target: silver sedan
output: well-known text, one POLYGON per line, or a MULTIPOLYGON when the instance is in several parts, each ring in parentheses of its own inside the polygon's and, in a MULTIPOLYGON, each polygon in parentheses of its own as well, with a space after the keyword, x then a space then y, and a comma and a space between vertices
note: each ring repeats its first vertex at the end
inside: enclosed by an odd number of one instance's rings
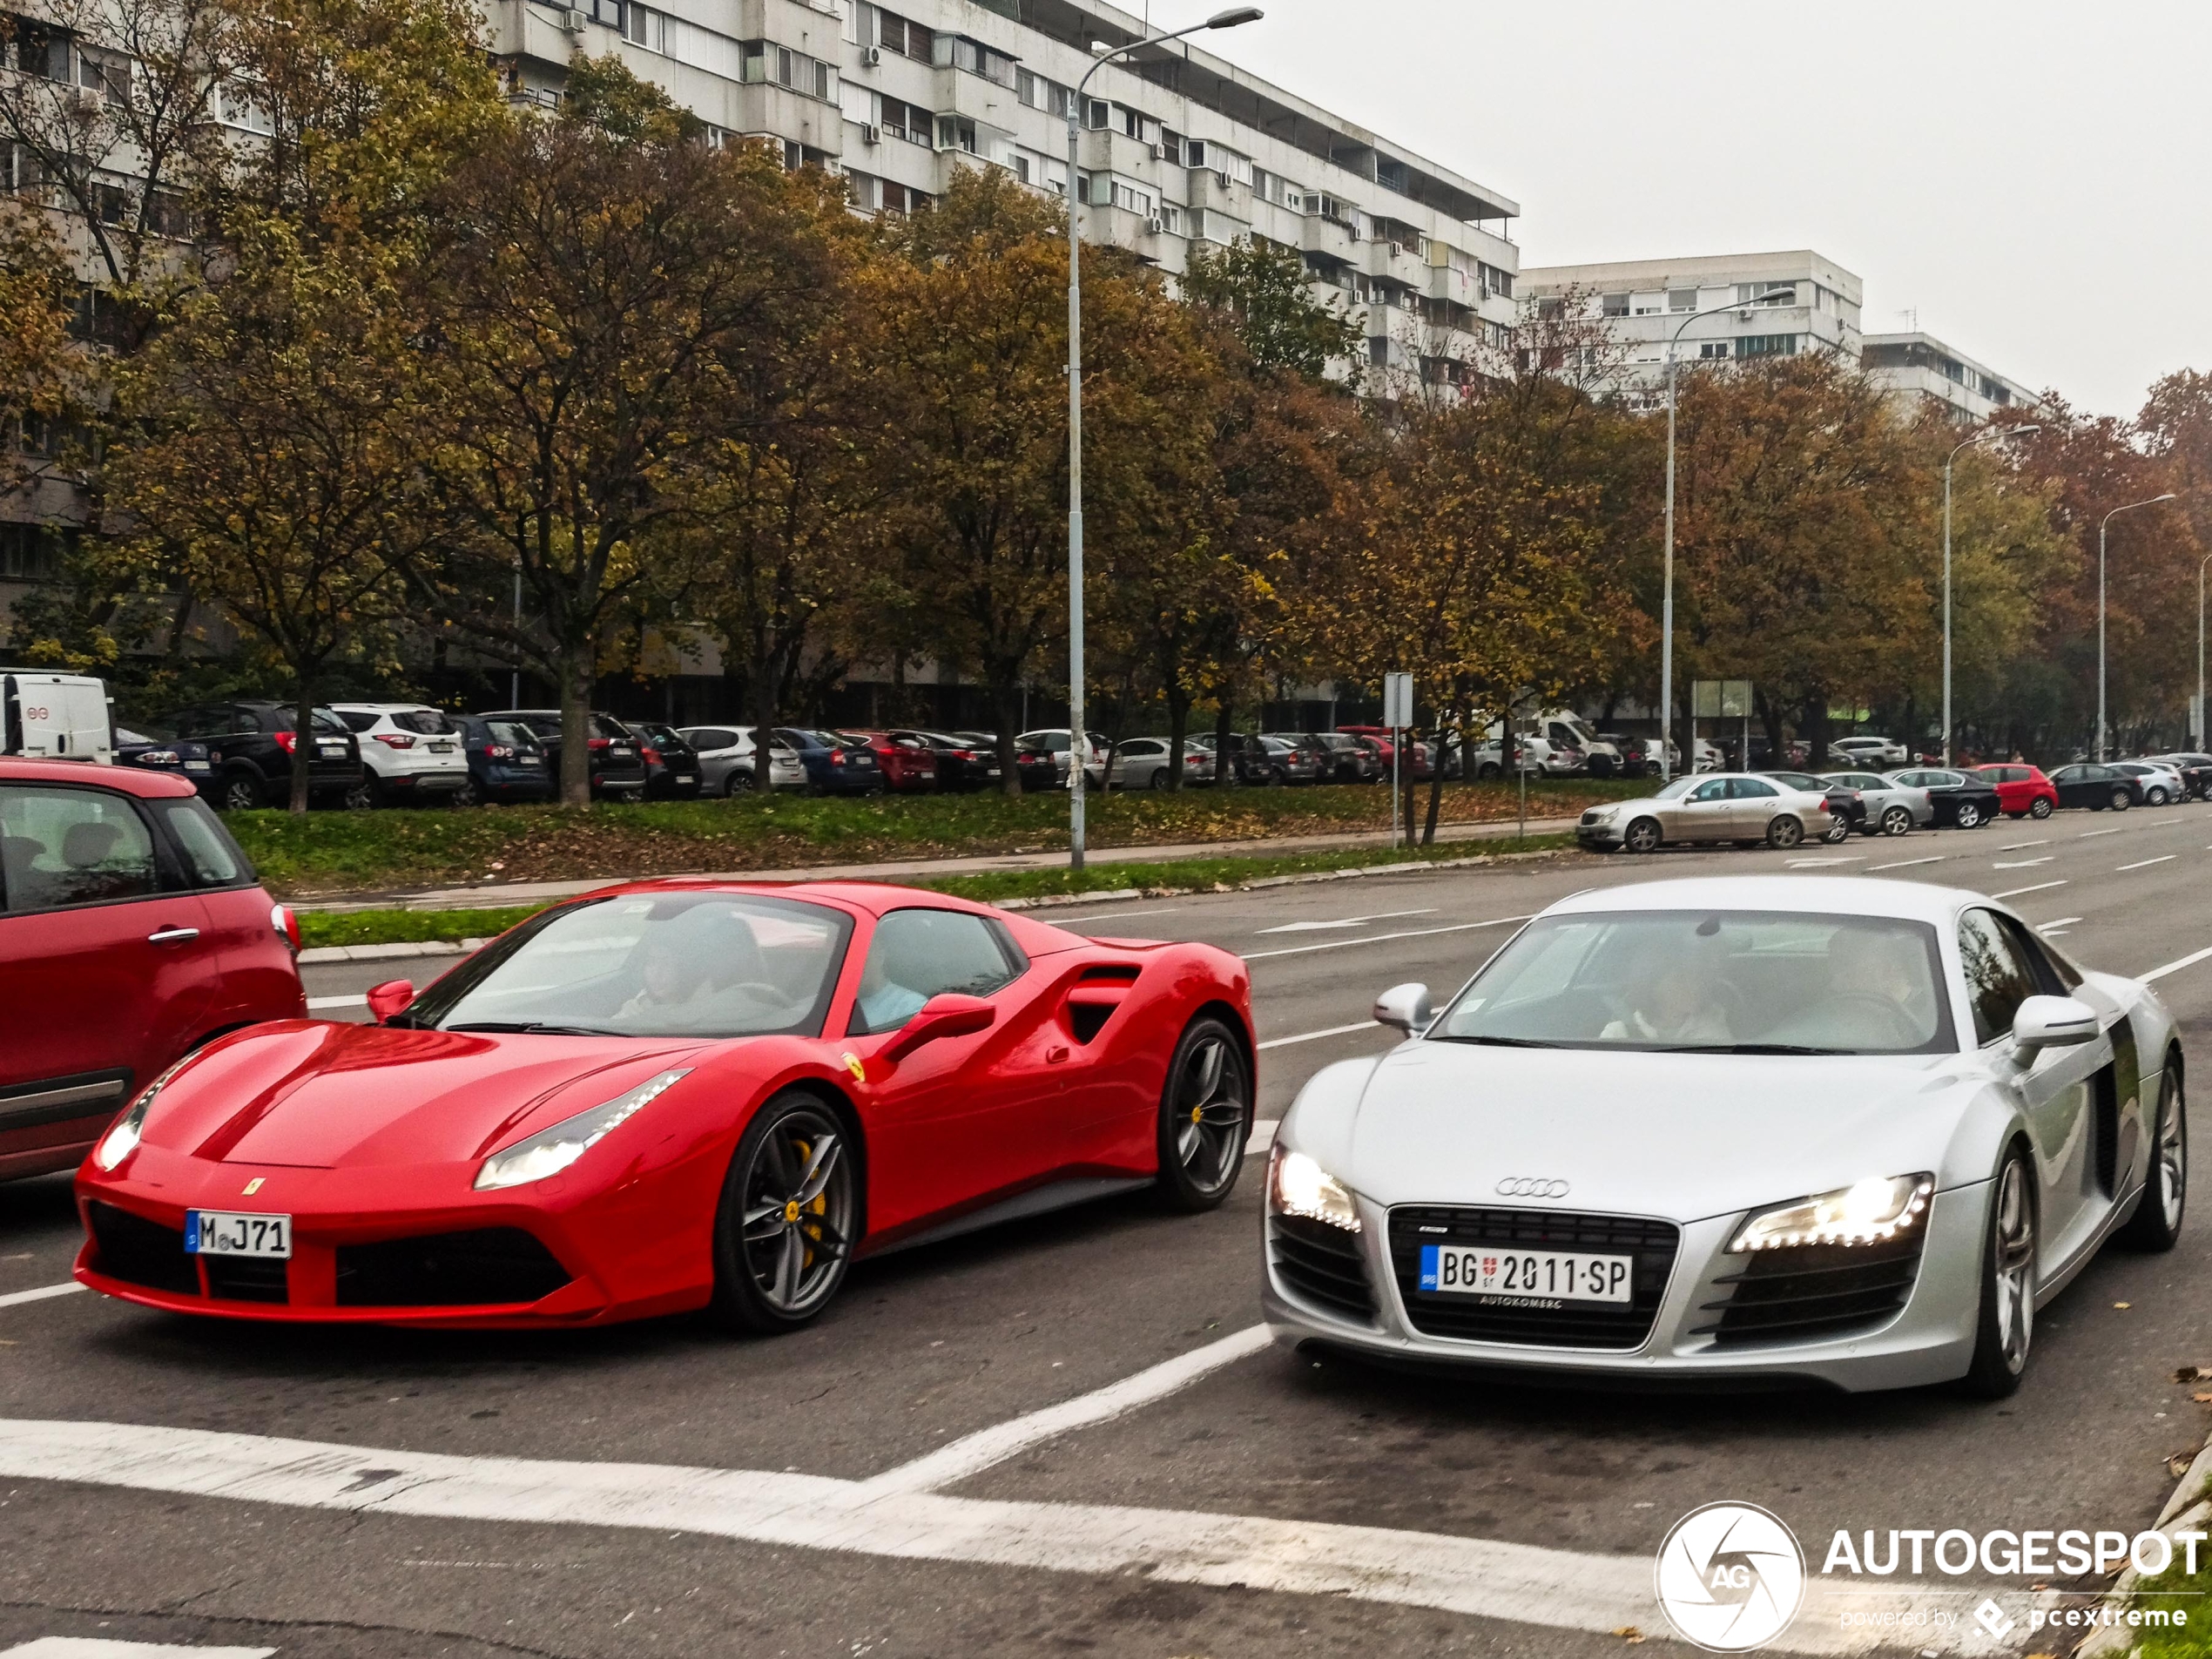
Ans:
POLYGON ((1860 826, 1866 833, 1904 834, 1912 828, 1932 826, 1935 816, 1932 803, 1926 789, 1909 787, 1874 772, 1839 772, 1824 774, 1829 780, 1858 790, 1866 808, 1860 826))
POLYGON ((2175 1020, 2140 981, 2082 969, 2002 905, 1970 892, 1877 879, 1760 875, 1602 887, 1561 901, 1524 926, 1433 1019, 1424 985, 1385 991, 1374 1017, 1408 1034, 1391 1053, 1339 1062, 1315 1074, 1281 1120, 1271 1155, 1264 1248, 1264 1312, 1276 1338, 1391 1362, 1447 1363, 1526 1377, 1730 1386, 1791 1379, 1858 1391, 1954 1382, 1988 1398, 2016 1390, 2031 1358, 2036 1315, 2110 1242, 2154 1252, 2172 1249, 2183 1223, 2187 1159, 2182 1052, 2175 1020))
POLYGON ((1760 841, 1784 849, 1824 835, 1830 826, 1826 796, 1753 774, 1721 772, 1677 778, 1648 797, 1590 808, 1582 814, 1576 829, 1577 840, 1588 847, 1649 853, 1669 843, 1760 841))

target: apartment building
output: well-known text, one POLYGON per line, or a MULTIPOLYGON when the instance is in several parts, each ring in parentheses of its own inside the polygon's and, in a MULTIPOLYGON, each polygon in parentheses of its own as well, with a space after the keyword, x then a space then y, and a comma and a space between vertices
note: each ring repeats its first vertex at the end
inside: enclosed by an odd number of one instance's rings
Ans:
POLYGON ((1862 360, 1869 374, 1903 401, 1936 405, 1962 424, 1979 423, 2002 408, 2034 407, 2039 399, 2024 386, 1994 372, 1926 333, 1912 332, 1865 336, 1862 360))
POLYGON ((1863 283, 1858 276, 1814 250, 1527 267, 1521 274, 1521 303, 1531 309, 1574 293, 1585 316, 1603 320, 1618 361, 1608 376, 1610 387, 1635 404, 1649 407, 1662 401, 1667 346, 1675 340, 1677 362, 1738 361, 1823 350, 1858 363, 1862 351, 1863 283))
MULTIPOLYGON (((1038 191, 1064 198, 1069 187, 1065 122, 1096 42, 1121 47, 1149 34, 1142 17, 1097 0, 900 0, 896 8, 856 0, 583 0, 568 9, 527 0, 489 0, 496 50, 516 100, 555 103, 571 55, 615 53, 724 136, 772 139, 792 166, 814 163, 843 173, 864 211, 911 211, 941 192, 959 166, 997 165, 1038 191)), ((1173 275, 1198 247, 1253 238, 1299 252, 1318 292, 1361 319, 1372 366, 1454 382, 1487 354, 1509 350, 1516 298, 1515 201, 1239 69, 1186 40, 1109 63, 1092 77, 1082 108, 1076 187, 1085 238, 1121 246, 1173 275)))

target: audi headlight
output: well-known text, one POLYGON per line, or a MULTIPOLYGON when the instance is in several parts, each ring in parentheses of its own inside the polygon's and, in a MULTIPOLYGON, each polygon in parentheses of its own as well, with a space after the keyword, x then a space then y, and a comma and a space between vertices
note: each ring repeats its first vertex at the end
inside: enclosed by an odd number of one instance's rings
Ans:
POLYGON ((1850 1186, 1754 1212, 1727 1246, 1730 1253, 1810 1245, 1876 1244, 1888 1240, 1919 1224, 1934 1188, 1932 1174, 1921 1173, 1890 1177, 1867 1177, 1850 1186))
POLYGON ((1309 1218, 1355 1233, 1361 1230, 1361 1222, 1351 1193, 1309 1156, 1278 1146, 1271 1161, 1269 1192, 1271 1206, 1277 1214, 1309 1218))
POLYGON ((106 1132, 93 1150, 92 1160, 102 1171, 112 1171, 140 1143, 143 1129, 151 1105, 165 1087, 189 1062, 189 1055, 165 1070, 138 1097, 125 1112, 106 1132))
POLYGON ((665 1070, 616 1098, 562 1121, 486 1158, 473 1184, 476 1190, 504 1189, 544 1179, 570 1167, 596 1143, 689 1072, 690 1068, 665 1070))

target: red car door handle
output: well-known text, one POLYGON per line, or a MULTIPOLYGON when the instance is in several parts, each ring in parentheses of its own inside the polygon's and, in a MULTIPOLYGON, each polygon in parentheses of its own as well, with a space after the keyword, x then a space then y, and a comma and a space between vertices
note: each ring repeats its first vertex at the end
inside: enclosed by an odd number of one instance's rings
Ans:
POLYGON ((147 942, 157 945, 165 945, 189 942, 199 938, 200 930, 195 927, 164 927, 157 930, 147 936, 147 942))

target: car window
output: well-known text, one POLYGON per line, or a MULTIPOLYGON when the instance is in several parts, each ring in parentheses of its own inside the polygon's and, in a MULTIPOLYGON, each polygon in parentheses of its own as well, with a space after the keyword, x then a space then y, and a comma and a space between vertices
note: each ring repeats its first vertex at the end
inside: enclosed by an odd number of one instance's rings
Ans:
POLYGON ((1986 1043, 2009 1034, 2020 1003, 2027 997, 2042 992, 2034 970, 1994 913, 1976 909, 1966 912, 1959 922, 1959 941, 1962 968, 1975 1022, 1978 1042, 1986 1043))
POLYGON ((455 730, 455 726, 442 711, 432 709, 411 709, 395 711, 391 716, 394 724, 401 730, 422 735, 446 735, 455 730))
POLYGON ((0 786, 0 872, 4 872, 5 907, 15 911, 37 910, 152 895, 158 888, 158 875, 151 832, 126 797, 106 790, 0 786))
POLYGON ((363 711, 341 710, 336 711, 340 719, 354 733, 367 732, 375 725, 381 717, 377 712, 363 711))
POLYGON ((1693 802, 1712 802, 1725 799, 1728 794, 1728 779, 1709 781, 1696 787, 1687 798, 1693 802))
POLYGON ((591 730, 594 736, 614 740, 629 740, 632 734, 623 724, 606 715, 595 713, 591 718, 591 730))
POLYGON ((879 921, 871 941, 847 1033, 855 1036, 888 1031, 901 1026, 933 996, 948 992, 986 996, 1011 982, 1028 966, 1000 930, 984 918, 963 913, 925 908, 892 911, 879 921))
POLYGON ((1149 757, 1165 753, 1165 746, 1154 740, 1138 739, 1127 742, 1123 746, 1123 751, 1125 755, 1149 757))
POLYGON ((520 721, 495 720, 475 722, 489 742, 511 747, 527 752, 536 752, 541 747, 537 736, 529 725, 520 721))
POLYGON ((152 804, 183 853, 185 872, 191 886, 201 887, 226 887, 252 879, 252 872, 239 847, 211 808, 195 796, 187 799, 158 800, 152 804))
POLYGON ((715 750, 735 747, 738 745, 738 736, 734 732, 718 728, 691 728, 685 733, 694 747, 703 750, 715 750))
POLYGON ((1757 779, 1739 778, 1730 780, 1730 796, 1735 799, 1777 799, 1779 792, 1770 783, 1757 779))

